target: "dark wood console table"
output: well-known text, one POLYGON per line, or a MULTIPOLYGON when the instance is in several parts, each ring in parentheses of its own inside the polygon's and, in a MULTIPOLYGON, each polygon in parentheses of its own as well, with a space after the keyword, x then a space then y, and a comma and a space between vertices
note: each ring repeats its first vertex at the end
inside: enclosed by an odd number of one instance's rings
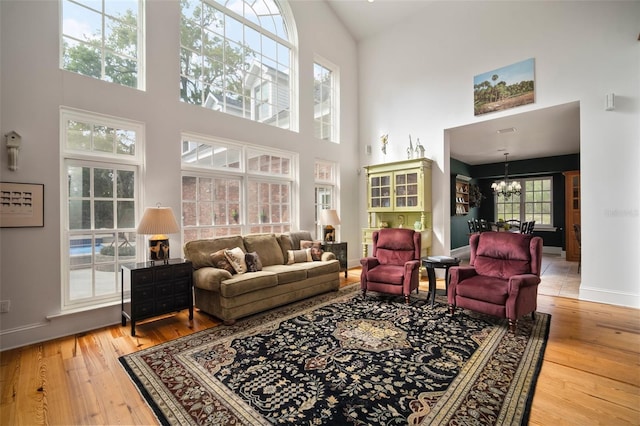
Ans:
POLYGON ((122 310, 122 325, 125 326, 128 318, 131 322, 131 335, 135 337, 135 325, 137 321, 165 314, 179 311, 183 309, 189 309, 189 320, 193 320, 192 262, 181 259, 170 259, 167 264, 160 261, 137 263, 131 266, 123 266, 121 270, 122 310), (124 288, 128 286, 131 290, 130 304, 127 311, 124 300, 124 288))

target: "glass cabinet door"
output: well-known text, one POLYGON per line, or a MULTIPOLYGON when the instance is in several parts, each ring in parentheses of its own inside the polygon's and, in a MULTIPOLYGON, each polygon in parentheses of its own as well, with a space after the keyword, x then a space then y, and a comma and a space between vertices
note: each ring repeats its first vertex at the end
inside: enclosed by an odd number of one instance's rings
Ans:
POLYGON ((392 208, 391 203, 391 174, 380 174, 370 176, 370 208, 377 210, 387 210, 392 208))
POLYGON ((395 177, 395 208, 405 208, 414 209, 418 207, 419 201, 419 184, 418 180, 419 172, 416 170, 413 171, 401 172, 400 173, 396 172, 395 177))

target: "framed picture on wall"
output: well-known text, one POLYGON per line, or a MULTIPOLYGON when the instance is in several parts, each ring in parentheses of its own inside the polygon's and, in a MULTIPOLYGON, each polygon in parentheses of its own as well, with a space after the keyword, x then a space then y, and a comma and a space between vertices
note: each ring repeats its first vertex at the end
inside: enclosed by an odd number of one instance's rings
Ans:
POLYGON ((520 62, 474 76, 474 115, 476 116, 492 112, 500 111, 532 103, 535 101, 535 95, 534 88, 535 84, 534 71, 534 57, 520 62))
POLYGON ((0 227, 4 228, 25 227, 44 227, 44 184, 37 184, 0 182, 0 227))

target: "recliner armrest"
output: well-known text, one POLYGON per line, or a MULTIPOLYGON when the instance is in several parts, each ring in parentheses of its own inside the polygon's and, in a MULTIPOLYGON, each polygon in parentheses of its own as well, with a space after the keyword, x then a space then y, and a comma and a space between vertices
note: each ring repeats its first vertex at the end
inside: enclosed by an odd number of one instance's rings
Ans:
POLYGON ((525 287, 536 285, 538 285, 541 281, 540 277, 534 274, 522 274, 520 275, 515 275, 509 278, 509 287, 508 289, 509 293, 517 292, 518 288, 525 287))
POLYGON ((362 258, 360 261, 362 267, 364 271, 368 271, 370 269, 380 264, 378 259, 374 257, 369 257, 365 258, 362 258))
POLYGON ((458 266, 449 268, 450 278, 450 283, 457 283, 472 277, 478 275, 474 267, 470 266, 458 266))

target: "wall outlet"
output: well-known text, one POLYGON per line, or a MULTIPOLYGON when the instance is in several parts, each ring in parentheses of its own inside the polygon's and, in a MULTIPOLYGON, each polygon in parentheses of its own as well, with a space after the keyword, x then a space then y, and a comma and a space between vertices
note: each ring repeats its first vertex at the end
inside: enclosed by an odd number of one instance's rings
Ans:
POLYGON ((4 301, 0 301, 0 313, 8 313, 10 310, 10 300, 2 300, 4 301))

